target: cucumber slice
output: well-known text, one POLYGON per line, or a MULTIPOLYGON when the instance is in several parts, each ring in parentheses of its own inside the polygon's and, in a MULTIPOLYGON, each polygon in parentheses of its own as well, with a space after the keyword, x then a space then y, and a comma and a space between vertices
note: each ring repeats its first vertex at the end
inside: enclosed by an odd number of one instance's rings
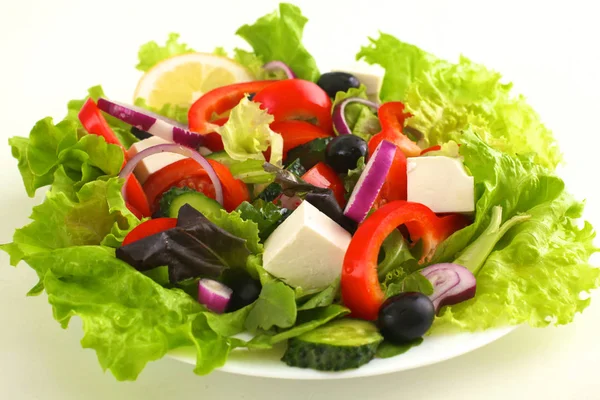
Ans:
POLYGON ((337 371, 356 368, 367 363, 374 358, 378 346, 383 339, 375 325, 366 321, 347 318, 333 321, 288 341, 288 347, 282 359, 287 365, 303 368, 310 368, 325 371, 337 371))
POLYGON ((217 214, 223 209, 220 204, 216 201, 199 192, 187 187, 181 188, 172 188, 164 194, 160 201, 160 207, 163 214, 172 218, 177 218, 180 208, 185 204, 189 204, 207 217, 217 214))

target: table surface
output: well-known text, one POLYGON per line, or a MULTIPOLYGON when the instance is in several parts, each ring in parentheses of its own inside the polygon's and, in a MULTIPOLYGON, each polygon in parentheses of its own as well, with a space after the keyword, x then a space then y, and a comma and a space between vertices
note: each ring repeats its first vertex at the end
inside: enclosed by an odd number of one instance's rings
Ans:
MULTIPOLYGON (((137 382, 117 383, 110 374, 102 372, 92 351, 80 349, 81 325, 77 319, 66 332, 53 320, 45 295, 27 299, 24 294, 36 281, 33 271, 23 265, 15 269, 8 266, 8 257, 2 252, 0 262, 0 398, 5 399, 187 399, 205 398, 248 399, 278 398, 312 400, 337 398, 356 399, 598 399, 600 386, 596 368, 600 353, 600 302, 595 302, 569 326, 541 329, 523 327, 480 350, 428 367, 377 377, 339 381, 302 382, 246 377, 217 372, 205 377, 194 376, 191 366, 167 358, 148 365, 137 382)), ((568 163, 563 173, 573 193, 589 203, 588 218, 599 225, 600 196, 597 177, 598 111, 600 107, 600 55, 596 41, 600 34, 592 1, 544 2, 410 1, 306 1, 297 1, 309 19, 305 42, 323 69, 351 64, 359 46, 382 30, 419 45, 443 57, 454 59, 461 53, 498 70, 515 83, 515 91, 526 94, 546 122, 557 134, 568 163)), ((41 200, 43 192, 32 199, 26 197, 6 140, 12 135, 26 135, 36 120, 47 115, 63 117, 68 99, 81 97, 85 88, 101 82, 112 97, 129 100, 140 74, 134 68, 138 46, 149 39, 164 40, 168 32, 178 31, 192 47, 209 51, 220 44, 230 48, 240 43, 233 35, 237 27, 275 9, 276 1, 163 2, 145 1, 23 1, 0 3, 0 121, 0 162, 4 190, 0 200, 0 242, 9 242, 14 229, 25 224, 32 206, 41 200)))

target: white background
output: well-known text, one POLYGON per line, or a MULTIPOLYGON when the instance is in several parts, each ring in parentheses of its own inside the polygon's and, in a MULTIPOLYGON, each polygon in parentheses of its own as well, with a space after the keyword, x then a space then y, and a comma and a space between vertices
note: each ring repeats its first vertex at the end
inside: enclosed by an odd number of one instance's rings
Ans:
MULTIPOLYGON (((109 373, 103 374, 92 351, 80 349, 81 328, 77 320, 64 332, 52 318, 45 296, 26 298, 25 293, 36 281, 33 272, 22 265, 17 270, 8 266, 8 258, 3 252, 0 256, 0 399, 272 399, 503 399, 600 399, 597 361, 600 357, 600 303, 595 302, 575 323, 565 327, 542 329, 521 328, 483 349, 433 366, 379 377, 338 381, 305 382, 250 378, 218 372, 206 377, 195 376, 189 365, 166 359, 149 364, 136 383, 117 383, 109 373)), ((367 37, 382 30, 419 45, 443 57, 454 59, 461 53, 503 72, 519 92, 524 93, 557 135, 568 162, 564 173, 574 194, 589 201, 588 217, 600 227, 598 182, 598 117, 600 113, 600 53, 597 42, 600 30, 593 1, 546 2, 504 1, 310 1, 297 1, 310 19, 304 42, 323 68, 348 65, 367 37)), ((192 47, 209 52, 217 45, 232 47, 239 42, 232 36, 237 27, 275 9, 276 1, 111 1, 1 1, 0 6, 0 158, 3 193, 0 197, 0 242, 9 242, 14 229, 26 223, 31 207, 41 200, 41 193, 34 199, 27 199, 6 141, 12 135, 27 135, 34 122, 47 115, 63 117, 67 100, 82 97, 87 87, 101 82, 109 96, 128 101, 140 74, 134 68, 138 46, 150 39, 164 40, 169 32, 177 30, 192 47)))

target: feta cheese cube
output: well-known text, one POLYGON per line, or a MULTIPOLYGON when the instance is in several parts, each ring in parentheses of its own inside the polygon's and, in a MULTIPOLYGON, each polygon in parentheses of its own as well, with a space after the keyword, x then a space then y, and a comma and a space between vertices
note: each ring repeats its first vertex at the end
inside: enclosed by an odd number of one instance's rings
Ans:
POLYGON ((407 201, 424 204, 437 213, 448 213, 452 212, 463 213, 473 212, 475 208, 474 195, 474 178, 468 175, 460 159, 443 156, 422 156, 407 158, 407 201))
POLYGON ((380 91, 383 79, 384 69, 376 65, 372 65, 362 62, 357 62, 345 68, 341 68, 333 69, 332 72, 346 72, 355 76, 360 82, 366 86, 367 94, 370 100, 379 102, 378 95, 380 91))
MULTIPOLYGON (((187 157, 178 154, 170 153, 161 153, 149 156, 142 160, 136 167, 134 171, 134 174, 142 184, 145 182, 150 175, 170 164, 187 157)), ((157 145, 171 143, 159 137, 154 136, 135 143, 130 147, 127 153, 129 159, 144 149, 157 145)))
POLYGON ((325 288, 341 275, 343 260, 352 236, 344 229, 307 201, 303 201, 299 207, 266 239, 263 263, 265 270, 284 281, 291 286, 307 290, 325 288))

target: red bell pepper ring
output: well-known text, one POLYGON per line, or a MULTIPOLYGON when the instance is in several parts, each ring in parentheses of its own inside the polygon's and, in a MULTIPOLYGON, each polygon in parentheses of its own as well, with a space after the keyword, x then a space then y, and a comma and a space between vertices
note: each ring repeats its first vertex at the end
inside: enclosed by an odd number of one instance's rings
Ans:
POLYGON ((177 224, 177 218, 156 218, 148 220, 137 226, 131 231, 127 234, 122 243, 122 246, 125 246, 129 244, 147 237, 161 232, 175 227, 177 224))
MULTIPOLYGON (((93 99, 88 98, 81 109, 78 115, 80 121, 88 133, 103 137, 107 143, 117 145, 122 149, 124 158, 123 165, 125 165, 127 158, 127 152, 114 133, 93 99)), ((126 187, 127 207, 137 218, 150 217, 151 213, 149 204, 141 185, 135 176, 131 174, 125 183, 126 187)))
POLYGON ((400 225, 405 225, 413 241, 421 240, 423 245, 423 257, 420 262, 430 259, 438 245, 454 232, 466 226, 467 222, 463 216, 455 215, 440 218, 427 207, 421 204, 403 201, 394 201, 383 206, 367 218, 359 227, 352 239, 345 255, 341 278, 341 289, 343 302, 351 311, 353 317, 369 320, 377 320, 379 309, 385 299, 379 283, 377 271, 377 261, 380 248, 386 237, 400 225))
POLYGON ((283 121, 296 120, 314 121, 315 125, 327 133, 333 134, 333 129, 331 113, 332 102, 327 93, 316 84, 309 81, 298 79, 287 79, 285 80, 277 81, 258 92, 253 99, 254 102, 260 103, 262 108, 270 114, 274 116, 275 122, 283 121))
POLYGON ((421 151, 420 155, 423 155, 427 153, 435 151, 439 151, 441 150, 441 146, 439 145, 434 145, 436 146, 432 146, 421 151))
POLYGON ((369 142, 369 151, 372 155, 381 141, 386 140, 391 142, 397 145, 406 157, 415 157, 421 155, 421 148, 403 133, 405 119, 411 116, 405 110, 404 105, 400 102, 388 102, 381 105, 378 111, 379 120, 382 128, 380 132, 372 137, 369 142))
POLYGON ((407 161, 406 157, 402 151, 396 151, 394 159, 386 177, 385 181, 373 206, 376 210, 377 209, 390 202, 398 200, 407 200, 407 161))

